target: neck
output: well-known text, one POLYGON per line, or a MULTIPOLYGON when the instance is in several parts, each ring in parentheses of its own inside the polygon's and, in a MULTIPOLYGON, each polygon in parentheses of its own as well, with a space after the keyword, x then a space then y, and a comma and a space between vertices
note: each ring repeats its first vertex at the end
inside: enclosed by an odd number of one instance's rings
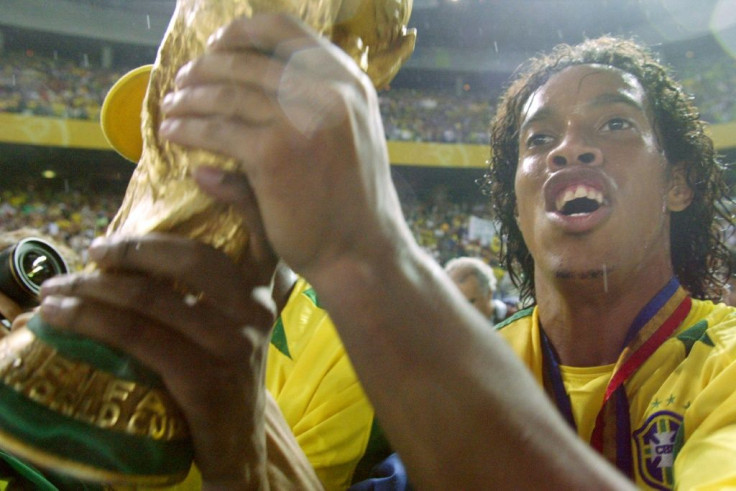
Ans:
POLYGON ((557 352, 563 365, 576 366, 597 366, 615 363, 623 349, 626 336, 633 321, 642 308, 662 289, 671 278, 673 272, 652 278, 633 281, 617 281, 615 273, 604 279, 588 278, 579 280, 567 278, 539 282, 536 287, 540 321, 546 333, 557 352))

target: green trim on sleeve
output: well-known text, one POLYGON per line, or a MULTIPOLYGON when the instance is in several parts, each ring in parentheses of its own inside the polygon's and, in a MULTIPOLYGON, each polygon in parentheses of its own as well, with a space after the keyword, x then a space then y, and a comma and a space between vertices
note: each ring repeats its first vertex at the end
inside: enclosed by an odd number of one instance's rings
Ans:
POLYGON ((274 328, 272 333, 271 344, 279 351, 290 359, 292 359, 289 349, 284 324, 280 315, 275 323, 274 328))
POLYGON ((493 328, 496 330, 500 330, 517 320, 531 315, 535 307, 532 306, 517 312, 510 317, 499 323, 493 328))
POLYGON ((314 305, 321 309, 323 308, 320 303, 317 295, 315 290, 311 287, 307 289, 302 293, 306 296, 312 301, 314 305))

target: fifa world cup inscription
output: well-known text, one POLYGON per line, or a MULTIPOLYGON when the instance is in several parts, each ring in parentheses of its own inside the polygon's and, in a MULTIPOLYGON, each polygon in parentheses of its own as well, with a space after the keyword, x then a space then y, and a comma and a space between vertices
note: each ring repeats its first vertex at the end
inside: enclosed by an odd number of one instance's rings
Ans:
POLYGON ((178 409, 167 393, 117 378, 112 374, 100 370, 90 365, 59 356, 54 349, 40 343, 30 343, 15 351, 4 350, 0 355, 0 379, 5 386, 21 394, 48 409, 72 418, 101 428, 167 441, 188 438, 187 427, 178 409))

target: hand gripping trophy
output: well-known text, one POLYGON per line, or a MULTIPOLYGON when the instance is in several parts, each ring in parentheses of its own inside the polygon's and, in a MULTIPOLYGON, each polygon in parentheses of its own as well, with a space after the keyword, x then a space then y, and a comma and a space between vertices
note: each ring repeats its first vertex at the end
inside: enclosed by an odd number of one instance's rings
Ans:
MULTIPOLYGON (((138 485, 165 485, 184 479, 194 456, 186 424, 180 412, 156 375, 125 355, 93 341, 57 332, 36 315, 27 328, 20 329, 0 341, 0 447, 34 464, 89 481, 138 485)), ((190 176, 193 165, 208 164, 236 170, 236 161, 199 150, 187 149, 159 140, 156 131, 161 120, 160 103, 165 95, 174 90, 174 78, 180 67, 203 52, 207 39, 217 29, 235 18, 265 12, 291 13, 339 46, 357 62, 379 88, 387 84, 414 50, 415 32, 407 29, 412 0, 178 0, 153 66, 140 68, 126 75, 111 93, 123 98, 128 87, 147 87, 142 110, 128 99, 128 121, 141 123, 131 130, 135 137, 121 142, 110 141, 126 158, 139 161, 121 207, 107 233, 137 235, 155 231, 178 233, 210 244, 237 260, 246 248, 248 233, 241 216, 201 193, 190 176)), ((117 124, 127 124, 125 114, 109 107, 103 119, 117 118, 117 124)))

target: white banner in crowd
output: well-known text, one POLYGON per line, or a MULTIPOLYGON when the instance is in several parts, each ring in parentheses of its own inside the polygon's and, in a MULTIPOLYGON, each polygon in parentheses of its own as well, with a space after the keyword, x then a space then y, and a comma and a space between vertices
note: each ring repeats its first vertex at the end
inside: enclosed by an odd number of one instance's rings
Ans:
POLYGON ((478 240, 482 246, 486 246, 490 245, 492 240, 495 236, 497 231, 496 224, 491 220, 486 219, 471 215, 469 220, 468 231, 468 239, 472 241, 474 240, 478 240))

